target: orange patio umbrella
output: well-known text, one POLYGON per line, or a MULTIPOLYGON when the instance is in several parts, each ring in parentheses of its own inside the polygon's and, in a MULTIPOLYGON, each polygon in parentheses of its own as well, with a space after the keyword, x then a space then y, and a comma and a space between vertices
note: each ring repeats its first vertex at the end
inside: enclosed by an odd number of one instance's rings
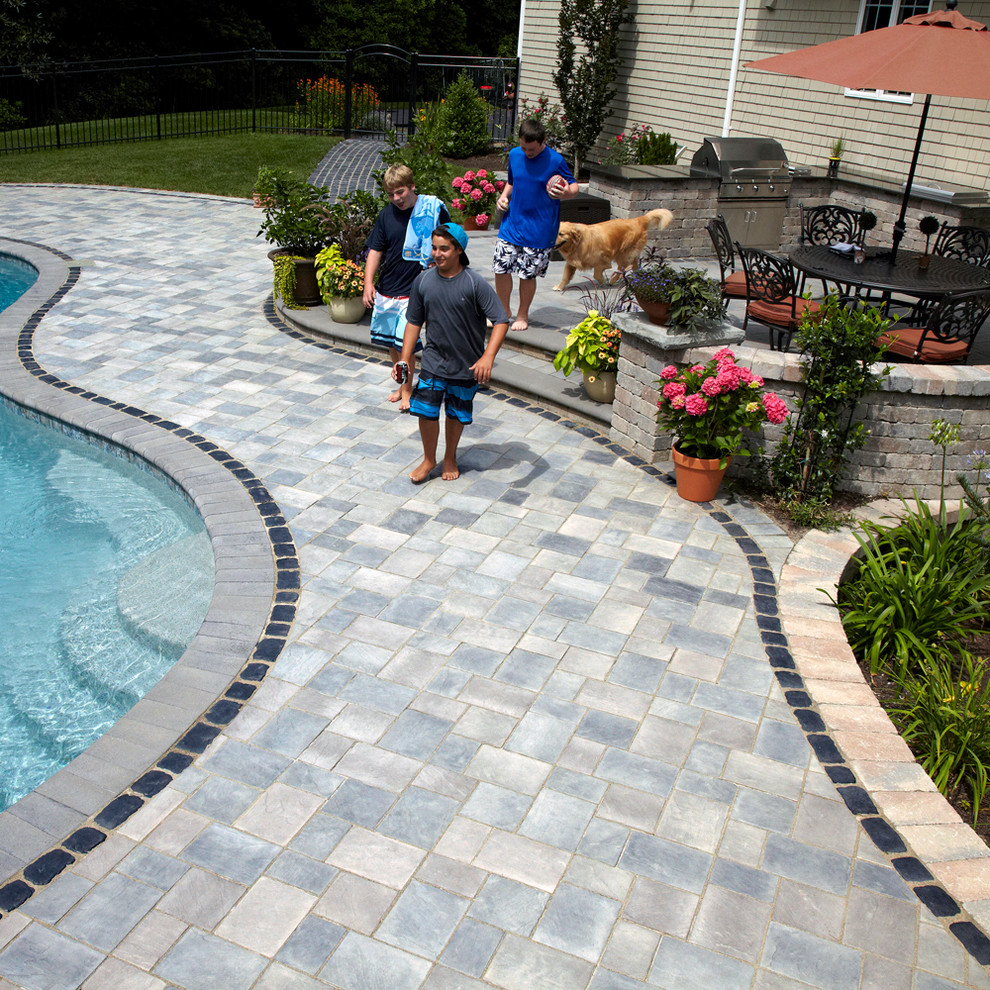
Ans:
POLYGON ((879 89, 926 94, 899 217, 894 226, 891 260, 895 260, 898 247, 905 231, 905 218, 932 95, 990 100, 990 33, 985 24, 966 18, 955 9, 957 0, 948 0, 947 9, 911 17, 896 26, 878 29, 784 54, 747 63, 744 67, 825 82, 855 89, 879 89))

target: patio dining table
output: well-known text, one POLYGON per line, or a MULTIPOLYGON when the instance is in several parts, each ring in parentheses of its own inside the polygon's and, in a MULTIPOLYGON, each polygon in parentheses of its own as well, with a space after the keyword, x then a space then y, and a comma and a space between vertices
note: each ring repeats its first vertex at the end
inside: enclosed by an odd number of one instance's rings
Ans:
POLYGON ((898 252, 895 261, 891 262, 888 250, 878 247, 867 248, 865 261, 856 264, 854 257, 838 253, 826 246, 802 245, 789 251, 788 255, 794 267, 808 276, 841 286, 847 286, 879 293, 884 299, 895 293, 915 298, 936 300, 952 292, 990 288, 990 269, 953 259, 931 255, 928 269, 919 265, 920 253, 904 250, 898 252))

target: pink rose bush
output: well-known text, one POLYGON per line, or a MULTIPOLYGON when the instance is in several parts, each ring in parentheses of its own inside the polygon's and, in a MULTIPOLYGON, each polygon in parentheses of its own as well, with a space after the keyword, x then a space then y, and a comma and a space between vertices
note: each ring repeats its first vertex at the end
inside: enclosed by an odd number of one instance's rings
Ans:
POLYGON ((789 411, 784 401, 771 391, 761 392, 765 382, 750 369, 737 364, 734 352, 727 348, 717 352, 707 364, 696 364, 681 370, 670 364, 660 371, 657 421, 661 428, 675 436, 677 449, 687 456, 720 459, 723 467, 732 453, 747 455, 751 452, 743 448, 743 430, 757 431, 764 422, 779 424, 787 418, 789 411))
POLYGON ((494 174, 484 169, 480 169, 475 172, 470 170, 452 181, 452 186, 460 195, 452 200, 452 206, 466 216, 474 217, 479 225, 483 225, 489 221, 494 212, 497 196, 505 186, 505 182, 495 178, 494 174))

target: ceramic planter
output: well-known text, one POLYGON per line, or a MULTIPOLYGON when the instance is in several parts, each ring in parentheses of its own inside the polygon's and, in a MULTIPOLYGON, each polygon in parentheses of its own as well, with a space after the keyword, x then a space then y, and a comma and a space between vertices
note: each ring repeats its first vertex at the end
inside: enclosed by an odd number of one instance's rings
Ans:
POLYGON ((491 220, 483 225, 479 225, 474 216, 463 216, 462 226, 465 231, 483 231, 488 230, 491 220))
POLYGON ((637 296, 636 299, 637 303, 652 324, 662 326, 666 326, 668 322, 671 308, 671 304, 663 302, 656 302, 643 299, 637 296))
POLYGON ((357 296, 348 298, 334 297, 329 300, 328 306, 332 320, 338 323, 351 324, 359 322, 364 317, 366 310, 362 297, 357 296))
POLYGON ((725 468, 719 467, 720 461, 718 457, 712 459, 691 457, 681 453, 675 444, 672 450, 672 456, 675 466, 675 475, 678 495, 685 500, 695 502, 707 502, 715 497, 731 458, 729 454, 725 468))
MULTIPOLYGON (((295 301, 302 306, 316 306, 322 303, 322 298, 316 276, 314 258, 308 258, 294 257, 296 283, 294 293, 295 301)), ((276 256, 292 253, 286 248, 277 248, 268 252, 269 259, 273 261, 276 256)))
POLYGON ((587 396, 594 401, 602 403, 610 403, 614 402, 617 375, 615 371, 605 372, 590 372, 584 371, 584 385, 587 396))

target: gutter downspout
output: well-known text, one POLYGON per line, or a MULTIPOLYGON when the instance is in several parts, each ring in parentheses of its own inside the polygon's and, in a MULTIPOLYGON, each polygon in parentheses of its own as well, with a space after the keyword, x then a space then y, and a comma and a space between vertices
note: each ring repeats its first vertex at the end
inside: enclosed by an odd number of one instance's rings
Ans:
POLYGON ((743 31, 746 11, 746 0, 739 0, 739 4, 737 18, 726 98, 726 103, 721 136, 726 137, 730 136, 733 104, 741 53, 743 31))

